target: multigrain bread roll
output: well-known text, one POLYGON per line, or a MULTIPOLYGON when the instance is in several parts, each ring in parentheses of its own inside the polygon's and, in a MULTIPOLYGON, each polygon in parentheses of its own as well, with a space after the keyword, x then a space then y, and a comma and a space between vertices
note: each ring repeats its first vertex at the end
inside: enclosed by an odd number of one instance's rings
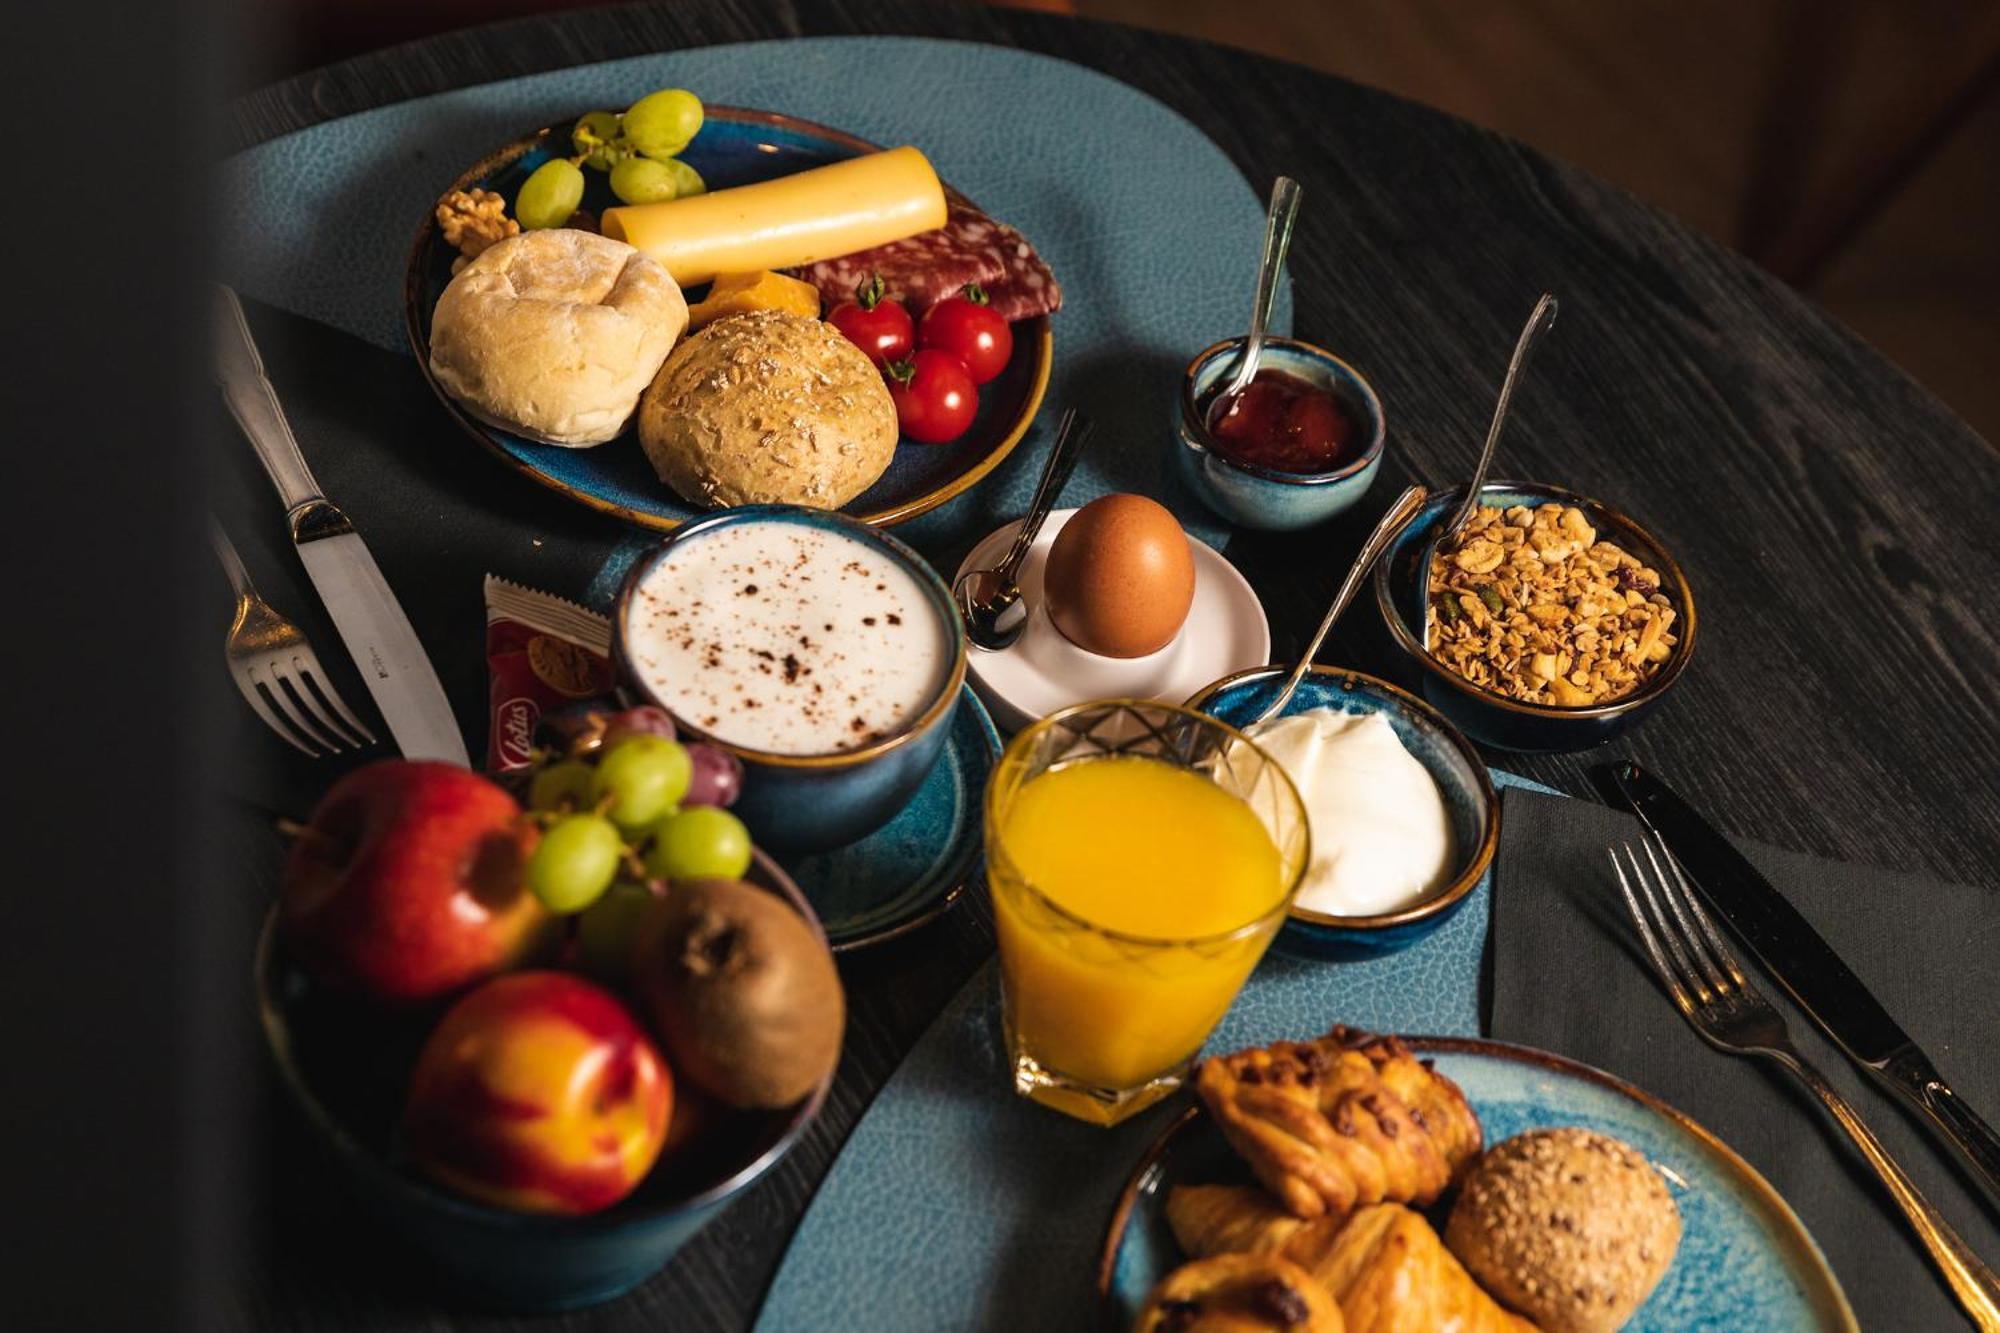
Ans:
POLYGON ((665 268, 626 244, 576 229, 560 228, 525 232, 496 243, 471 260, 447 286, 434 311, 430 344, 431 370, 440 385, 471 414, 497 427, 545 443, 579 448, 609 441, 625 430, 645 389, 686 327, 688 312, 682 293, 665 268))
POLYGON ((1673 1261, 1681 1230, 1677 1209, 1659 1173, 1634 1149, 1616 1139, 1575 1127, 1525 1132, 1498 1145, 1484 1156, 1468 1177, 1446 1228, 1447 1245, 1489 1292, 1551 1333, 1607 1333, 1622 1326, 1647 1298, 1673 1261))
POLYGON ((719 318, 675 348, 642 398, 638 426, 641 444, 660 478, 690 503, 709 508, 780 502, 836 510, 872 485, 892 459, 898 439, 896 410, 882 377, 864 353, 829 324, 785 311, 767 310, 719 318))

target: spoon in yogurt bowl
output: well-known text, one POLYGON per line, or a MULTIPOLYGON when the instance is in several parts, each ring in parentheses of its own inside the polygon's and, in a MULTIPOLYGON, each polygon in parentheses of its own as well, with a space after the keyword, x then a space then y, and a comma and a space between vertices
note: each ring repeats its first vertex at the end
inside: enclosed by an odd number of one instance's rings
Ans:
POLYGON ((1427 489, 1419 484, 1408 487, 1389 507, 1364 543, 1317 629, 1305 647, 1297 664, 1271 702, 1240 729, 1249 733, 1281 714, 1311 667, 1329 632, 1385 550, 1418 513, 1429 495, 1427 489))
POLYGON ((1020 569, 1068 480, 1094 427, 1092 422, 1073 407, 1065 410, 1058 425, 1056 438, 1029 507, 1012 544, 998 567, 968 570, 953 584, 953 596, 973 647, 988 651, 1003 651, 1020 637, 1028 619, 1018 581, 1020 569))
POLYGON ((1425 648, 1431 648, 1433 632, 1429 603, 1430 570, 1437 551, 1448 545, 1464 527, 1480 503, 1480 496, 1508 415, 1518 378, 1540 336, 1552 326, 1558 313, 1558 299, 1546 292, 1539 298, 1518 338, 1497 399, 1487 435, 1472 478, 1462 502, 1421 551, 1415 595, 1417 622, 1425 648))

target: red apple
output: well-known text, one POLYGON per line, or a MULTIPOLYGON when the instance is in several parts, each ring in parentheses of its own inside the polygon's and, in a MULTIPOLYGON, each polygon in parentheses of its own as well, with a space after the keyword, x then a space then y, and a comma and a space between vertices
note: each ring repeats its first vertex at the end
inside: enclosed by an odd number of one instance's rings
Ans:
POLYGON ((581 1214, 604 1208, 627 1196, 647 1174, 662 1151, 673 1110, 672 1080, 667 1065, 636 1019, 611 992, 572 973, 546 970, 512 973, 486 982, 453 1005, 423 1049, 412 1079, 404 1117, 405 1140, 419 1169, 455 1191, 496 1206, 531 1212, 581 1214))
POLYGON ((281 883, 280 924, 295 958, 321 983, 386 1001, 416 1001, 439 997, 516 964, 539 943, 549 916, 522 881, 522 867, 537 835, 514 798, 490 780, 448 763, 387 760, 353 771, 331 787, 294 843, 281 883))

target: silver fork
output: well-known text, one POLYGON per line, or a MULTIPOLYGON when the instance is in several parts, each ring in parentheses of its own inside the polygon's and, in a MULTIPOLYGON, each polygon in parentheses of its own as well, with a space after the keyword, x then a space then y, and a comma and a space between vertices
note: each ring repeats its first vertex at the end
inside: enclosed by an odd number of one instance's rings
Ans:
POLYGON ((1793 1046, 1785 1020, 1746 977, 1735 956, 1707 914, 1671 852, 1654 837, 1643 840, 1644 865, 1629 842, 1608 852, 1627 906, 1659 978, 1686 1019, 1709 1044, 1727 1053, 1768 1058, 1802 1082, 1822 1103, 1874 1169, 1976 1326, 1987 1333, 2000 1333, 2000 1281, 1924 1197, 1852 1107, 1793 1046))
POLYGON ((236 608, 224 649, 233 682, 250 706, 275 734, 309 756, 321 757, 375 743, 375 738, 338 696, 299 626, 279 614, 257 592, 234 546, 214 518, 209 519, 210 541, 236 595, 236 608))

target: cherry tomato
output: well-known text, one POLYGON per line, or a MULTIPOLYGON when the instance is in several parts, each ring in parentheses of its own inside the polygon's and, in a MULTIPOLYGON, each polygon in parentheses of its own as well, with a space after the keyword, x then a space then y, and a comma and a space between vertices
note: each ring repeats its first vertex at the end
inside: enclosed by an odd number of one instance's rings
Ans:
POLYGON ((976 384, 985 384, 1001 374, 1011 358, 1013 345, 1010 325, 988 305, 986 295, 977 284, 968 284, 960 294, 939 300, 923 316, 917 332, 917 346, 947 351, 960 359, 976 384))
POLYGON ((883 299, 884 286, 878 273, 857 288, 855 300, 841 303, 828 314, 827 319, 845 337, 863 350, 878 367, 909 356, 914 348, 914 327, 908 311, 899 303, 883 299))
POLYGON ((977 388, 963 363, 950 354, 933 348, 917 350, 910 359, 891 363, 886 369, 888 386, 897 411, 901 433, 912 440, 928 444, 942 444, 958 438, 970 427, 977 413, 977 388))

